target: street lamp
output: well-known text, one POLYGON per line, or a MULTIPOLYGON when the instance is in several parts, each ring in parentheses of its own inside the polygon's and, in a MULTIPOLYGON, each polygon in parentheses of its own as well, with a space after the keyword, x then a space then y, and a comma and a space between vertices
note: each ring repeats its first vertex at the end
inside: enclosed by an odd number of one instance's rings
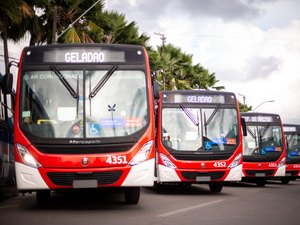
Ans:
POLYGON ((267 100, 269 101, 264 101, 262 102, 252 110, 255 112, 255 110, 261 106, 262 105, 266 103, 276 102, 274 101, 276 100, 267 100))

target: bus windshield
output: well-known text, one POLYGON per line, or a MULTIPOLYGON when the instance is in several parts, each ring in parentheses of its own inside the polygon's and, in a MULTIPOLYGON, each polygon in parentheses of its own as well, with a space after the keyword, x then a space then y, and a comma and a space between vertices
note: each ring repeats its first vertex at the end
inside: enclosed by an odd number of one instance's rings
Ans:
POLYGON ((300 155, 300 134, 292 133, 288 133, 290 134, 285 134, 286 139, 287 143, 287 157, 290 158, 300 155))
POLYGON ((84 138, 117 137, 131 135, 144 127, 149 120, 146 87, 146 76, 144 72, 139 70, 126 70, 111 68, 100 70, 58 70, 55 66, 54 69, 47 71, 25 71, 21 79, 20 125, 23 130, 36 137, 51 138, 84 138), (95 87, 101 83, 101 87, 95 87), (111 73, 108 78, 107 73, 111 73), (105 78, 105 82, 101 81, 105 78))
POLYGON ((244 137, 244 143, 243 141, 244 147, 244 155, 248 156, 253 155, 269 155, 274 153, 275 152, 282 152, 283 150, 282 135, 281 127, 280 126, 272 125, 264 125, 259 126, 251 125, 247 125, 247 127, 248 135, 244 137))
POLYGON ((221 151, 232 150, 234 146, 238 143, 237 113, 236 109, 215 107, 205 108, 186 108, 181 106, 181 108, 163 108, 162 113, 162 120, 163 144, 177 151, 221 151))

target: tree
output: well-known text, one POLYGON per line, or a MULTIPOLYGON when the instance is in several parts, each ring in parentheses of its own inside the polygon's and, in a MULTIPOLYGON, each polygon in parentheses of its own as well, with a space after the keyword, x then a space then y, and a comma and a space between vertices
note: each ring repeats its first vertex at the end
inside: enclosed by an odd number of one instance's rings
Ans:
POLYGON ((125 15, 119 13, 115 11, 105 11, 102 13, 95 14, 95 18, 93 18, 93 24, 99 26, 89 32, 96 42, 114 44, 134 44, 141 45, 145 46, 147 41, 149 40, 149 37, 143 34, 139 35, 138 28, 135 22, 128 23, 125 18, 125 15), (93 30, 97 32, 96 34, 93 34, 93 30))
POLYGON ((215 86, 218 81, 216 78, 214 73, 210 74, 207 69, 203 68, 200 64, 192 65, 192 55, 183 53, 181 49, 170 44, 158 47, 157 51, 149 50, 150 66, 153 71, 155 71, 157 81, 160 83, 163 90, 190 89, 206 89, 213 88, 217 90, 224 89, 224 86, 215 86))
POLYGON ((96 26, 91 22, 95 15, 102 12, 104 5, 101 1, 95 5, 94 4, 99 0, 80 0, 82 1, 74 0, 53 0, 48 2, 43 8, 45 13, 42 16, 45 26, 45 33, 46 33, 44 42, 49 43, 53 43, 57 41, 59 43, 91 43, 95 41, 88 35, 96 26), (62 32, 66 32, 62 35, 56 41, 56 34, 60 35, 62 32), (93 4, 94 6, 89 10, 88 10, 93 4), (92 23, 94 26, 91 26, 92 23))
POLYGON ((22 19, 31 17, 33 15, 33 11, 31 7, 24 1, 20 0, 12 0, 8 1, 0 1, 0 35, 3 42, 4 52, 5 73, 9 73, 9 63, 8 44, 8 40, 18 41, 19 40, 23 37, 25 33, 20 31, 21 32, 12 32, 14 25, 19 24, 21 24, 22 20, 22 19))
POLYGON ((241 112, 247 112, 252 110, 252 106, 247 106, 247 104, 244 104, 240 102, 238 102, 239 106, 241 112))

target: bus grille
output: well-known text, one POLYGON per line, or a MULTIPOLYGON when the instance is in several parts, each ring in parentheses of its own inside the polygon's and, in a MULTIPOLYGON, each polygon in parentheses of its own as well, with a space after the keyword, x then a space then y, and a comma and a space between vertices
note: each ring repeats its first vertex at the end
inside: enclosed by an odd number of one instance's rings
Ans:
POLYGON ((297 157, 287 158, 286 160, 286 164, 295 164, 300 163, 300 156, 295 156, 297 157))
POLYGON ((255 176, 257 172, 258 173, 265 173, 266 176, 270 176, 274 174, 275 170, 245 170, 245 173, 249 176, 255 176))
POLYGON ((196 177, 199 176, 207 176, 211 178, 211 180, 221 179, 225 174, 225 172, 208 172, 200 173, 202 172, 197 172, 183 171, 185 172, 181 172, 181 174, 185 179, 190 180, 196 180, 196 177))
POLYGON ((264 155, 254 155, 256 156, 252 155, 244 155, 243 157, 243 161, 246 162, 275 162, 280 158, 281 154, 280 152, 275 152, 274 154, 264 155))
POLYGON ((65 186, 72 186, 74 180, 97 180, 99 186, 100 185, 104 185, 113 184, 117 182, 121 176, 122 175, 122 171, 110 171, 106 172, 100 172, 82 173, 70 172, 66 173, 54 172, 48 172, 47 175, 52 182, 56 185, 65 186))

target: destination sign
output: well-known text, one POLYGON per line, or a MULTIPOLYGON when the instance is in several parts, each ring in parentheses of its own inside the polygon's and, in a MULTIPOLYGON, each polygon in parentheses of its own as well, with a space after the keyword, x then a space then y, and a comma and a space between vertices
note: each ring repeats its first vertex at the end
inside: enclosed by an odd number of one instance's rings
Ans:
POLYGON ((260 123, 269 122, 274 122, 274 120, 272 116, 242 116, 245 120, 245 122, 256 122, 260 123))
POLYGON ((298 129, 294 126, 284 126, 283 128, 284 132, 296 132, 297 130, 298 129))
POLYGON ((177 92, 173 93, 169 92, 167 93, 163 93, 163 102, 166 103, 180 103, 199 104, 235 104, 235 97, 233 94, 229 94, 207 93, 202 93, 204 92, 198 93, 194 93, 190 91, 191 92, 177 92))
POLYGON ((23 52, 22 59, 22 64, 26 66, 29 65, 66 64, 64 65, 73 64, 85 64, 90 65, 115 64, 122 65, 126 64, 135 65, 144 65, 146 62, 145 51, 144 47, 137 45, 111 44, 105 44, 96 43, 92 44, 67 44, 45 45, 33 46, 25 47, 23 52))
POLYGON ((119 63, 121 62, 125 62, 125 52, 123 51, 118 51, 102 50, 98 48, 94 49, 82 48, 72 49, 60 48, 54 49, 56 48, 52 49, 44 50, 43 55, 43 61, 46 62, 51 62, 60 63, 58 62, 67 63, 96 63, 115 62, 119 63))

